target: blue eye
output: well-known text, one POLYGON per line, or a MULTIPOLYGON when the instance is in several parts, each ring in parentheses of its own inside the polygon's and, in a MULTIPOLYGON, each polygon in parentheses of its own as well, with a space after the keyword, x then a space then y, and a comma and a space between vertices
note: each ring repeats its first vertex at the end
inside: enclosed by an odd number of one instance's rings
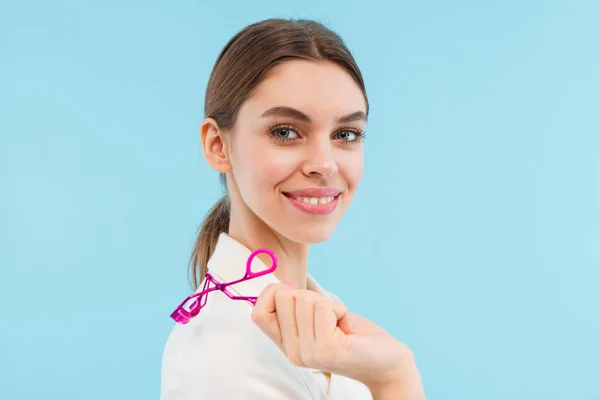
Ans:
POLYGON ((365 136, 364 132, 357 131, 351 130, 346 130, 342 131, 339 131, 333 136, 337 139, 339 139, 347 144, 349 144, 360 143, 364 137, 365 136))
POLYGON ((356 140, 357 134, 357 133, 350 131, 343 131, 338 134, 339 138, 345 141, 352 141, 356 140))
MULTIPOLYGON (((299 129, 291 125, 281 125, 269 127, 268 133, 271 140, 281 144, 294 142, 300 138, 299 129)), ((354 128, 347 128, 333 134, 332 138, 348 145, 353 144, 361 143, 365 136, 364 131, 361 131, 354 128)))
POLYGON ((281 144, 294 142, 298 137, 299 139, 298 129, 292 126, 288 125, 278 125, 280 126, 269 127, 269 135, 270 139, 276 142, 281 144))
POLYGON ((274 135, 278 138, 283 139, 293 139, 298 137, 298 134, 294 129, 286 127, 279 127, 281 128, 276 128, 272 131, 274 135))

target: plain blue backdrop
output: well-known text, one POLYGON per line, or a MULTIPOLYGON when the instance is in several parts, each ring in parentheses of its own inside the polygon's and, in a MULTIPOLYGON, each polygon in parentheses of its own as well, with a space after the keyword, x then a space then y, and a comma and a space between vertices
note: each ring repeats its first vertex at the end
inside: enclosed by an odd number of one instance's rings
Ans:
POLYGON ((278 1, 103 1, 1 2, 0 19, 0 395, 4 399, 158 399, 162 350, 173 323, 168 314, 190 291, 185 269, 199 222, 221 193, 217 176, 203 160, 198 136, 205 87, 215 58, 228 39, 247 24, 270 17, 305 17, 317 19, 342 35, 363 70, 372 107, 365 145, 366 172, 354 204, 330 241, 313 247, 310 270, 323 286, 339 295, 352 310, 375 321, 415 351, 429 399, 485 400, 526 399, 600 399, 600 52, 599 3, 595 1, 278 1))

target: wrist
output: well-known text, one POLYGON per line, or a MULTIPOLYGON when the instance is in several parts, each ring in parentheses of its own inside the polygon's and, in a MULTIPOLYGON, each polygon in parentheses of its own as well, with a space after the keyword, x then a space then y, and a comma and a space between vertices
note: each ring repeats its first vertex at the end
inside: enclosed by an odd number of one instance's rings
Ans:
POLYGON ((425 400, 425 394, 421 384, 411 383, 413 384, 406 385, 401 382, 395 382, 384 386, 378 386, 368 387, 374 400, 425 400))
POLYGON ((383 400, 402 399, 402 389, 400 385, 396 383, 391 383, 385 386, 377 385, 379 386, 369 386, 369 389, 374 400, 383 400))
POLYGON ((391 373, 390 378, 383 383, 367 385, 372 394, 373 400, 425 400, 426 398, 419 371, 415 363, 400 369, 391 373))

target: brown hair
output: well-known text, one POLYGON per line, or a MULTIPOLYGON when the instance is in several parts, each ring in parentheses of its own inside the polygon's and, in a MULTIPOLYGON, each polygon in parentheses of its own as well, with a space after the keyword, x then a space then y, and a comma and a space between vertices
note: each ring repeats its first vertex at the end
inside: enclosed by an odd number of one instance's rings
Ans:
MULTIPOLYGON (((333 62, 346 70, 359 86, 363 93, 367 104, 367 115, 369 107, 363 78, 355 60, 339 35, 318 22, 304 19, 268 19, 250 25, 237 33, 223 48, 216 61, 209 79, 205 96, 205 117, 214 119, 221 130, 227 131, 233 128, 240 107, 254 92, 269 70, 287 60, 298 59, 333 62)), ((189 263, 192 283, 194 290, 198 288, 207 272, 207 264, 214 251, 219 235, 229 231, 230 209, 229 199, 226 193, 209 212, 201 225, 189 263)), ((220 178, 226 189, 226 174, 221 174, 220 178)))

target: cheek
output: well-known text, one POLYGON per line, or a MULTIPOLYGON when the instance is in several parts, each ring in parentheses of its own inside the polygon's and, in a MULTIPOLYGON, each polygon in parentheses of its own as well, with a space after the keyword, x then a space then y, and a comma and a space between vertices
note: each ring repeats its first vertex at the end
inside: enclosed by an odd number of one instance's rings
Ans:
POLYGON ((364 155, 362 149, 355 151, 349 152, 342 155, 338 164, 339 170, 347 184, 351 192, 355 191, 362 178, 364 169, 364 155))
POLYGON ((246 143, 239 143, 239 150, 233 159, 234 165, 235 176, 241 191, 248 195, 253 196, 252 192, 264 195, 265 191, 273 190, 274 187, 292 175, 297 165, 297 158, 291 153, 278 148, 270 147, 271 145, 258 140, 257 141, 246 143), (260 192, 256 189, 260 188, 260 192))
POLYGON ((270 186, 273 186, 280 183, 293 174, 297 166, 297 160, 292 153, 287 152, 276 149, 267 149, 263 148, 258 156, 253 161, 255 166, 255 172, 263 181, 268 182, 270 186))

